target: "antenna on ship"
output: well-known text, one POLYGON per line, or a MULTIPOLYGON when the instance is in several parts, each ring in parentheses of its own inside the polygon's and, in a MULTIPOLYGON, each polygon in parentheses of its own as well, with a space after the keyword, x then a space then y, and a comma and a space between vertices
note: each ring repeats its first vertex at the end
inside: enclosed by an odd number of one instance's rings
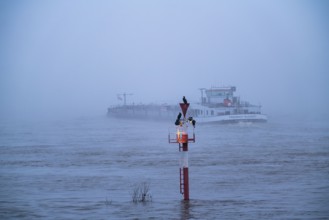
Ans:
POLYGON ((205 88, 199 88, 199 89, 201 92, 201 104, 204 104, 204 99, 203 92, 207 89, 205 88))
POLYGON ((121 96, 123 96, 124 106, 126 106, 126 96, 134 95, 131 93, 123 93, 121 94, 116 94, 118 95, 118 99, 122 100, 121 96))

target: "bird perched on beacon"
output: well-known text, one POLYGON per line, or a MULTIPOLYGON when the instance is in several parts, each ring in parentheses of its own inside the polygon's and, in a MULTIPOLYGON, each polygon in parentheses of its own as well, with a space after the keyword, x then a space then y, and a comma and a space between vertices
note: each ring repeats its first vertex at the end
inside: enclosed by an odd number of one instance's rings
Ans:
POLYGON ((187 101, 184 95, 183 98, 183 103, 186 104, 187 104, 187 101))
POLYGON ((180 120, 182 115, 180 111, 178 115, 177 116, 177 120, 176 118, 175 125, 179 126, 178 125, 180 124, 180 120))
POLYGON ((182 115, 180 111, 177 117, 178 120, 180 120, 182 115))
POLYGON ((192 124, 195 129, 195 127, 196 121, 194 120, 192 120, 192 124))
POLYGON ((196 121, 192 118, 194 117, 189 117, 188 120, 193 126, 195 128, 196 121))

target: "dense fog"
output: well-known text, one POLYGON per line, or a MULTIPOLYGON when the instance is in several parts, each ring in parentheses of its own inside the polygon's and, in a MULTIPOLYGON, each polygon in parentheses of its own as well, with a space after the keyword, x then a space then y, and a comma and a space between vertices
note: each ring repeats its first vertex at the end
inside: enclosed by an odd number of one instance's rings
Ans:
POLYGON ((259 0, 247 1, 119 1, 38 1, 1 1, 0 6, 0 96, 1 118, 36 118, 75 117, 94 115, 105 115, 109 106, 123 104, 118 98, 118 94, 131 93, 127 98, 127 103, 160 103, 176 104, 184 94, 191 103, 200 101, 200 88, 209 88, 213 86, 231 85, 237 87, 237 93, 243 100, 262 105, 264 114, 297 114, 308 116, 314 113, 329 113, 329 61, 329 27, 328 18, 329 2, 320 0, 312 1, 295 0, 263 1, 259 0))

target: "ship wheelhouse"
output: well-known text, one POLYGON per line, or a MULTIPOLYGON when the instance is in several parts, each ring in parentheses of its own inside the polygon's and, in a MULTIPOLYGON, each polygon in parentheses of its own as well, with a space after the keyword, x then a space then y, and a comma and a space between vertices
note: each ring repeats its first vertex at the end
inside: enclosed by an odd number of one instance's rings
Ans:
POLYGON ((221 106, 231 106, 235 100, 236 103, 238 101, 237 97, 234 97, 234 92, 236 91, 236 87, 231 86, 229 87, 214 87, 210 89, 205 90, 206 98, 203 103, 207 105, 212 107, 221 106))

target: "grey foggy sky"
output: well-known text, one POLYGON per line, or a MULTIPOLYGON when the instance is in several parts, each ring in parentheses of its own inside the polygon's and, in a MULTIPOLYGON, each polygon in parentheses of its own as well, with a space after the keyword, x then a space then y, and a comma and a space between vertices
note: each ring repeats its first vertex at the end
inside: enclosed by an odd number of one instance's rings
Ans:
POLYGON ((190 101, 198 101, 200 96, 198 88, 216 85, 235 85, 241 98, 255 104, 261 103, 265 113, 289 111, 288 113, 300 112, 307 113, 314 111, 329 112, 329 64, 328 59, 329 55, 328 2, 319 0, 312 1, 294 0, 263 1, 259 0, 244 1, 84 1, 4 1, 0 3, 0 54, 1 80, 0 100, 2 117, 55 116, 68 115, 105 114, 107 106, 119 104, 116 94, 124 92, 133 93, 128 102, 142 103, 158 102, 177 103, 184 94, 190 101))

